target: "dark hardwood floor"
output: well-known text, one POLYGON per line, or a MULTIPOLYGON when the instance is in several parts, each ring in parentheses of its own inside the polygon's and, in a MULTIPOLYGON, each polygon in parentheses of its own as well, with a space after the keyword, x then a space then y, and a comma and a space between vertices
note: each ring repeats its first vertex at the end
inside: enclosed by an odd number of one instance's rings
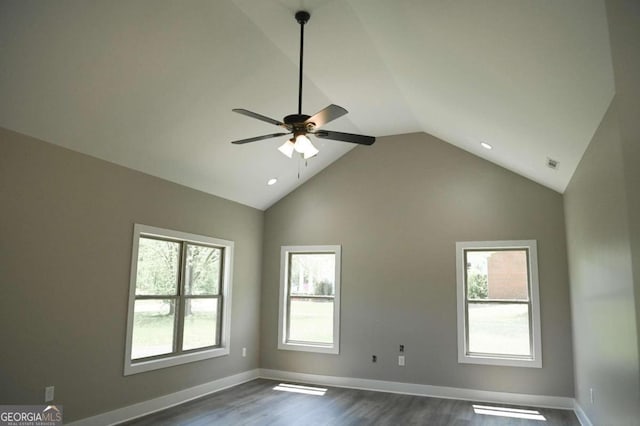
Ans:
POLYGON ((443 399, 301 384, 262 379, 258 379, 127 423, 129 425, 283 425, 452 425, 460 426, 475 425, 491 426, 506 425, 531 425, 544 426, 571 425, 579 426, 579 422, 572 411, 524 407, 443 399), (324 393, 313 389, 327 389, 324 393))

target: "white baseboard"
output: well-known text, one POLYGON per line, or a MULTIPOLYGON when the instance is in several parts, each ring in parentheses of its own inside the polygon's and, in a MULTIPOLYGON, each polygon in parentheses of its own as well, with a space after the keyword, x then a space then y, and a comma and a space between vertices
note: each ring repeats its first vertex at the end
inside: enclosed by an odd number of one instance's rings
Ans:
POLYGON ((593 424, 588 417, 581 406, 577 401, 578 400, 574 400, 574 411, 579 421, 582 426, 593 426, 593 424))
POLYGON ((260 369, 259 374, 261 378, 302 382, 311 384, 395 393, 451 399, 506 404, 531 406, 536 407, 574 410, 574 399, 569 397, 563 397, 512 393, 477 390, 427 385, 366 379, 319 375, 267 369, 260 369))
POLYGON ((83 419, 73 422, 67 424, 70 426, 99 426, 112 425, 124 422, 175 406, 233 386, 253 380, 259 377, 259 369, 254 369, 210 382, 149 400, 83 419))
POLYGON ((573 398, 488 391, 437 386, 347 377, 330 376, 266 369, 254 369, 170 394, 69 423, 68 426, 101 426, 118 424, 181 404, 258 378, 293 381, 319 385, 431 397, 526 406, 574 410, 582 426, 593 426, 580 406, 573 398))

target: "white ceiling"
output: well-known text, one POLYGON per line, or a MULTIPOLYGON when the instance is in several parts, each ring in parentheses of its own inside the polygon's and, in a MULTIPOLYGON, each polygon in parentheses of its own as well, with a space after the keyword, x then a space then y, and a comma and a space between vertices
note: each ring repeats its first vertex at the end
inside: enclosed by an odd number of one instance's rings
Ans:
POLYGON ((292 15, 303 7, 313 15, 305 30, 305 79, 303 111, 310 115, 333 102, 351 111, 326 128, 379 136, 424 131, 562 193, 613 96, 614 89, 605 10, 603 0, 460 0, 456 1, 434 0, 184 0, 86 1, 0 0, 0 126, 260 209, 268 207, 351 149, 353 144, 314 139, 321 152, 305 166, 301 161, 288 159, 276 150, 284 137, 240 146, 229 141, 279 131, 277 127, 230 112, 232 108, 244 108, 278 119, 296 111, 299 28, 292 15), (556 172, 546 166, 547 156, 561 162, 556 172), (490 152, 479 147, 480 140, 494 145, 490 152), (271 176, 280 179, 276 186, 265 186, 271 176))

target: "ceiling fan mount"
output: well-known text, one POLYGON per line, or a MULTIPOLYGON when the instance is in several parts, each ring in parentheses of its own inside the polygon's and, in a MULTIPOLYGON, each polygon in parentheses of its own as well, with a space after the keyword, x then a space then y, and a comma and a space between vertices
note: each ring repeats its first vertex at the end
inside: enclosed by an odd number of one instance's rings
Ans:
POLYGON ((302 25, 306 24, 308 22, 310 18, 310 14, 306 11, 299 11, 295 13, 295 18, 298 23, 302 25))
POLYGON ((279 149, 282 153, 291 158, 294 151, 299 152, 305 159, 313 157, 319 152, 313 145, 307 136, 311 134, 316 137, 358 144, 370 145, 375 142, 375 137, 324 130, 316 130, 324 125, 348 113, 345 108, 332 104, 312 116, 302 114, 303 63, 304 43, 304 27, 311 17, 307 11, 297 11, 294 17, 300 26, 300 57, 298 91, 298 109, 297 114, 291 114, 284 117, 282 122, 245 109, 235 109, 231 111, 284 128, 288 133, 276 133, 239 140, 233 141, 232 144, 243 144, 271 138, 289 135, 293 135, 291 139, 287 140, 279 149))

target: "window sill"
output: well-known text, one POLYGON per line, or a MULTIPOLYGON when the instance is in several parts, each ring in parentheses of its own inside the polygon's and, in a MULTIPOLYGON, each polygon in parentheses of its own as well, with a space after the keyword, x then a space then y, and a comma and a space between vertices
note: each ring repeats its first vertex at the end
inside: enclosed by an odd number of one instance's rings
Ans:
POLYGON ((327 345, 307 343, 306 344, 300 343, 293 343, 281 342, 278 346, 278 350, 285 350, 298 351, 319 353, 330 354, 339 354, 339 347, 332 345, 327 345))
POLYGON ((489 365, 496 366, 517 367, 534 368, 542 368, 542 364, 541 359, 527 359, 503 357, 492 357, 476 355, 460 355, 458 359, 458 363, 465 364, 489 365))
POLYGON ((229 347, 222 347, 196 352, 163 358, 144 361, 135 361, 127 360, 124 370, 124 375, 126 376, 135 374, 174 366, 217 357, 224 356, 229 354, 229 347))

